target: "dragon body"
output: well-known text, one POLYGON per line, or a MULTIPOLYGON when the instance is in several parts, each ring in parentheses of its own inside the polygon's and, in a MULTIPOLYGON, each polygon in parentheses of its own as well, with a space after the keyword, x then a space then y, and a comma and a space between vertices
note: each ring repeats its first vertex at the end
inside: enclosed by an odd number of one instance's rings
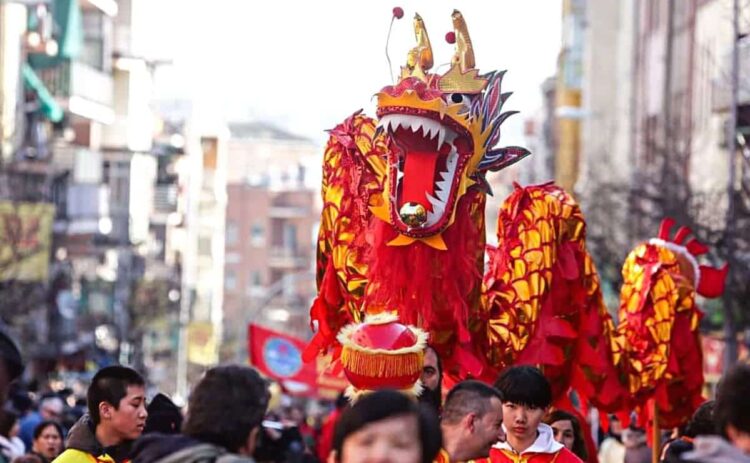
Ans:
POLYGON ((454 378, 475 377, 493 380, 504 367, 516 364, 537 364, 551 381, 558 404, 565 405, 572 389, 582 401, 609 411, 629 410, 655 397, 669 423, 683 420, 698 402, 702 380, 698 334, 699 312, 695 305, 696 275, 708 271, 716 284, 723 283, 721 270, 693 267, 689 257, 706 251, 697 244, 666 243, 666 235, 636 248, 625 263, 620 322, 616 326, 603 303, 598 273, 585 245, 586 223, 579 207, 570 195, 553 184, 523 187, 517 185, 498 213, 497 247, 485 246, 485 195, 490 191, 484 175, 511 165, 530 154, 521 147, 497 148, 502 122, 513 113, 501 111, 510 94, 501 92, 503 72, 478 73, 464 17, 453 11, 456 51, 449 70, 443 74, 431 73, 432 53, 424 24, 418 14, 414 21, 417 44, 410 52, 397 84, 384 87, 377 95, 377 121, 358 112, 331 130, 324 157, 322 194, 323 208, 318 243, 317 273, 319 292, 310 313, 317 331, 304 355, 308 360, 325 351, 342 352, 336 335, 347 325, 386 312, 396 314, 401 322, 423 328, 454 378), (671 400, 676 389, 681 389, 680 401, 671 400))

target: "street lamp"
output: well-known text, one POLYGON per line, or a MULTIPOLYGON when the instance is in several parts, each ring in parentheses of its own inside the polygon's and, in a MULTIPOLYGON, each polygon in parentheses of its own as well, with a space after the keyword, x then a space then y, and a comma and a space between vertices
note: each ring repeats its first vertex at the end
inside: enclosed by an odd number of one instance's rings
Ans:
MULTIPOLYGON (((262 310, 269 306, 277 296, 281 295, 291 285, 299 281, 314 281, 315 276, 313 272, 306 271, 301 272, 284 274, 281 278, 269 286, 262 298, 257 298, 255 303, 250 302, 245 320, 238 328, 238 340, 245 340, 248 335, 248 329, 249 325, 255 322, 262 310)), ((269 320, 285 323, 291 318, 291 312, 286 308, 276 308, 269 311, 268 316, 269 320)), ((239 341, 236 355, 238 363, 243 363, 243 359, 247 359, 247 344, 239 341)))

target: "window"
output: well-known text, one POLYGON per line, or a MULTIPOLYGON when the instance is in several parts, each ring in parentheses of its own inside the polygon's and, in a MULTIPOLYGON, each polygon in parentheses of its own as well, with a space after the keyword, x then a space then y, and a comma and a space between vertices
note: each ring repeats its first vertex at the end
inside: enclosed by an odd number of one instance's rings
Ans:
POLYGON ((226 230, 225 235, 226 245, 233 245, 237 243, 238 237, 238 227, 236 222, 232 221, 228 221, 226 226, 226 230))
POLYGON ((225 288, 229 290, 232 290, 236 289, 236 276, 235 272, 231 270, 227 270, 225 276, 225 288))
POLYGON ((255 271, 251 271, 247 282, 246 293, 249 297, 265 297, 265 289, 262 284, 262 273, 256 270, 255 271))
POLYGON ((110 27, 109 20, 103 13, 97 10, 84 10, 82 13, 83 38, 84 44, 81 50, 80 60, 92 67, 102 71, 107 70, 109 62, 105 54, 106 45, 105 41, 106 31, 110 27))
POLYGON ((251 226, 250 239, 251 245, 255 247, 261 247, 266 244, 265 233, 264 227, 263 227, 262 223, 256 222, 251 226))
POLYGON ((283 241, 283 248, 287 251, 296 251, 297 247, 297 225, 290 223, 285 223, 283 226, 283 233, 282 237, 283 241))
POLYGON ((198 238, 198 254, 204 256, 211 256, 211 236, 202 236, 198 238))

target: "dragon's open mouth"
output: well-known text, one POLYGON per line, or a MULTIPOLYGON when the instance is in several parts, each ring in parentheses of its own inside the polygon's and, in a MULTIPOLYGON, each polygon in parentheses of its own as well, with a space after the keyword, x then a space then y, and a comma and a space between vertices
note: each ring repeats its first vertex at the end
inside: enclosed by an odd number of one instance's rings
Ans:
POLYGON ((405 113, 400 111, 382 114, 378 125, 386 131, 390 138, 389 164, 391 213, 393 222, 402 233, 415 237, 426 237, 439 232, 447 226, 455 204, 458 181, 472 151, 472 141, 466 130, 450 118, 439 119, 439 115, 430 111, 420 111, 405 113))

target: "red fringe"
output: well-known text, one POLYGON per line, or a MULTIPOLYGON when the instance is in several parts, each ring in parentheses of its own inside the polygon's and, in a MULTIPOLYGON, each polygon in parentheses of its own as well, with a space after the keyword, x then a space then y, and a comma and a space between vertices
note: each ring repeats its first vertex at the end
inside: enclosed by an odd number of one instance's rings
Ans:
POLYGON ((373 244, 366 260, 369 267, 369 283, 364 306, 376 311, 380 309, 397 310, 403 323, 419 326, 430 333, 430 344, 437 349, 443 359, 448 361, 459 352, 466 356, 466 347, 470 350, 471 338, 467 323, 470 318, 469 312, 479 305, 481 275, 483 267, 484 235, 484 198, 473 191, 466 194, 458 203, 455 222, 442 234, 448 250, 443 252, 418 241, 408 246, 390 246, 386 245, 398 235, 391 225, 374 218, 371 224, 371 233, 367 240, 373 244), (459 348, 454 350, 455 343, 459 343, 459 348))

